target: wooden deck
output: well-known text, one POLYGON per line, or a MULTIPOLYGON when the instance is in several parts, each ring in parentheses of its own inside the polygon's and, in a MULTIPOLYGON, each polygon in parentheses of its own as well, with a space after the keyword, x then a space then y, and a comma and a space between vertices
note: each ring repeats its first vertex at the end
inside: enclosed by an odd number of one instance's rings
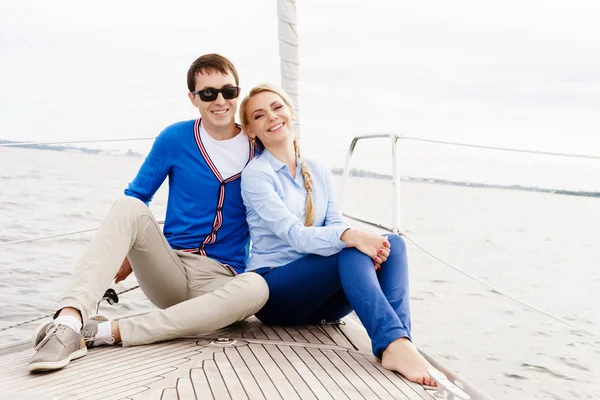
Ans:
POLYGON ((420 385, 409 382, 399 375, 383 369, 370 353, 369 341, 363 328, 351 319, 346 317, 343 325, 280 327, 265 326, 253 317, 245 321, 213 334, 144 346, 124 348, 119 346, 101 347, 90 350, 85 357, 74 361, 62 370, 49 373, 30 374, 26 368, 34 350, 24 346, 5 349, 0 352, 0 399, 246 399, 408 399, 413 400, 434 399, 433 393, 420 385), (230 339, 221 342, 215 341, 218 337, 230 339))

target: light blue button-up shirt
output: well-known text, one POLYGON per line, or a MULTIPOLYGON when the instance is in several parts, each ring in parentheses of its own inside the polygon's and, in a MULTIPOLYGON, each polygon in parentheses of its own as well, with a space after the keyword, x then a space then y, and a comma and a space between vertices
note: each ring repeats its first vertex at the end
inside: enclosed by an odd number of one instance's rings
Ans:
POLYGON ((313 187, 313 201, 315 209, 315 221, 312 227, 304 227, 306 190, 304 186, 304 180, 300 170, 300 159, 298 159, 295 180, 291 175, 287 166, 272 155, 269 151, 265 150, 261 155, 251 160, 242 173, 241 189, 252 243, 250 260, 245 271, 251 271, 264 267, 279 267, 294 261, 308 254, 327 256, 337 253, 347 246, 339 238, 348 227, 343 220, 335 198, 331 178, 331 173, 324 165, 313 160, 307 160, 311 175, 313 187))

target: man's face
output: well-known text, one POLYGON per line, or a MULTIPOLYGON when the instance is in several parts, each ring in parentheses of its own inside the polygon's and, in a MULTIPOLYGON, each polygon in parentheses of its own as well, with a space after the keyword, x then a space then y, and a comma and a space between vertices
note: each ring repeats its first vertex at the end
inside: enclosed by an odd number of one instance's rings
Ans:
MULTIPOLYGON (((219 93, 216 99, 212 101, 203 101, 198 94, 188 93, 193 105, 199 109, 204 124, 207 129, 221 129, 234 124, 234 119, 237 108, 238 97, 228 100, 223 97, 223 93, 219 93)), ((221 89, 225 87, 235 87, 236 83, 233 75, 229 73, 224 75, 216 71, 202 71, 196 74, 195 81, 195 90, 211 89, 221 89)))

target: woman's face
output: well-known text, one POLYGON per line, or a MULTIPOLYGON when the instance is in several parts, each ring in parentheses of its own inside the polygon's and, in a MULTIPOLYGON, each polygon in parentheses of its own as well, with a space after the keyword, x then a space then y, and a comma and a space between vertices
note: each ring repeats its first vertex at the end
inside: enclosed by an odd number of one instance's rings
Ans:
POLYGON ((292 125, 293 121, 291 111, 288 106, 278 94, 266 91, 253 96, 247 103, 246 111, 248 120, 247 133, 251 138, 258 137, 267 149, 280 144, 293 141, 292 125))

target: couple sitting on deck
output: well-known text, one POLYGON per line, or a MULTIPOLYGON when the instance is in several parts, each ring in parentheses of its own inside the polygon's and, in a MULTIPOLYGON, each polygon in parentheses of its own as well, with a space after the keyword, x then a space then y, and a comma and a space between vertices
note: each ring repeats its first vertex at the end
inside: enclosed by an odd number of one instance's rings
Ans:
POLYGON ((374 354, 386 369, 398 371, 412 381, 424 384, 435 384, 427 372, 429 365, 411 342, 407 262, 405 244, 398 235, 382 236, 349 228, 342 219, 333 191, 330 172, 320 163, 302 158, 293 135, 293 107, 284 92, 268 85, 256 86, 240 104, 241 127, 234 122, 239 92, 238 73, 229 60, 217 54, 206 54, 193 61, 187 76, 190 102, 199 110, 201 118, 170 125, 159 135, 135 178, 125 191, 125 196, 115 202, 76 267, 53 321, 39 327, 33 338, 36 351, 29 365, 29 371, 55 370, 86 354, 88 347, 104 344, 140 345, 214 331, 253 315, 266 324, 308 324, 340 319, 354 310, 370 335, 374 354), (120 282, 133 271, 146 297, 160 309, 144 314, 112 321, 90 316, 93 307, 113 280, 120 282), (163 232, 147 205, 168 175, 169 193, 165 224, 163 232), (250 239, 253 253, 249 257, 250 239))

